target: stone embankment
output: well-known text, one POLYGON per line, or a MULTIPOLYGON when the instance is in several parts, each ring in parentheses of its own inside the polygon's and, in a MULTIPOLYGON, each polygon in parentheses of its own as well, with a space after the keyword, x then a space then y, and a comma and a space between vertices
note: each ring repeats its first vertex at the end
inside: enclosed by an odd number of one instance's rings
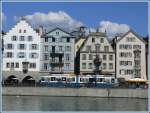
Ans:
POLYGON ((81 96, 90 97, 114 97, 123 98, 121 97, 130 98, 148 98, 148 90, 146 89, 107 89, 89 88, 58 88, 40 87, 3 87, 2 90, 2 94, 5 95, 9 96, 10 95, 17 95, 21 96, 21 95, 25 96, 29 95, 34 96, 73 96, 77 97, 81 96))

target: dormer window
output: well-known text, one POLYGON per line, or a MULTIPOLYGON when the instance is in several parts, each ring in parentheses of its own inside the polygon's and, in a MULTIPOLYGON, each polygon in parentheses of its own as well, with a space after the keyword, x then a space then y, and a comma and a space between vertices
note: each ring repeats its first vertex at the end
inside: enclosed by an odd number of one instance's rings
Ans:
POLYGON ((92 42, 95 42, 95 38, 92 38, 92 42))
POLYGON ((12 36, 12 41, 16 41, 17 39, 17 37, 16 36, 12 36))
POLYGON ((21 33, 21 29, 19 29, 19 33, 21 33))
POLYGON ((24 39, 25 41, 24 36, 20 36, 20 41, 24 41, 24 39))
POLYGON ((56 35, 59 35, 59 32, 56 32, 56 35))
POLYGON ((26 33, 26 30, 24 30, 24 33, 26 33))
POLYGON ((67 41, 68 42, 70 42, 70 38, 68 36, 67 41))

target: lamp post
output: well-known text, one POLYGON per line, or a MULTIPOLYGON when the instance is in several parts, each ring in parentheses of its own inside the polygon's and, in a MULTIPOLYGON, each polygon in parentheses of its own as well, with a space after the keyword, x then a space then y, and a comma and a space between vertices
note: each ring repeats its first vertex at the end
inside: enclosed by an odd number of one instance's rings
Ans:
POLYGON ((100 74, 101 72, 101 70, 99 70, 100 65, 101 67, 101 62, 102 62, 98 55, 96 53, 96 56, 93 62, 94 62, 95 70, 94 68, 95 80, 95 87, 96 85, 96 75, 100 74))

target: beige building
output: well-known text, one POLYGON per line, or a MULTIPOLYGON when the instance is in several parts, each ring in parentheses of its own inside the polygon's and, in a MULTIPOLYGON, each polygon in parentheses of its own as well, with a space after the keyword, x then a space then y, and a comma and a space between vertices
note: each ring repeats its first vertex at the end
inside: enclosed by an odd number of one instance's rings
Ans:
POLYGON ((95 58, 96 55, 98 55, 100 59, 101 63, 100 67, 99 65, 99 70, 101 70, 101 74, 110 75, 114 75, 115 73, 115 53, 107 38, 106 33, 102 33, 102 32, 97 31, 95 32, 91 32, 83 44, 80 49, 80 74, 94 74, 95 66, 93 62, 95 58))
POLYGON ((127 80, 134 78, 148 79, 146 77, 146 61, 145 46, 146 42, 139 36, 134 32, 131 30, 130 30, 121 37, 116 41, 116 73, 117 78, 125 78, 127 80))

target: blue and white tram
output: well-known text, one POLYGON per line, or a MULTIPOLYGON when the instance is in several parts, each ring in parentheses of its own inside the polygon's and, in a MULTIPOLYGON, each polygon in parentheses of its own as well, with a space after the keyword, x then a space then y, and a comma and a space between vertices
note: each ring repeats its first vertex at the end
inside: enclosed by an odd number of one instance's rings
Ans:
POLYGON ((114 87, 117 83, 115 77, 103 75, 82 75, 74 76, 70 76, 66 74, 67 75, 57 75, 45 76, 41 76, 40 84, 44 86, 53 87, 92 87, 103 88, 107 88, 114 87))
POLYGON ((98 87, 107 88, 116 86, 117 82, 117 79, 116 81, 115 77, 103 75, 83 75, 85 76, 81 76, 78 78, 79 80, 80 85, 86 87, 98 87))
POLYGON ((70 87, 77 83, 77 79, 76 76, 70 76, 66 74, 67 75, 60 75, 56 74, 58 75, 45 76, 41 76, 40 84, 43 86, 56 87, 70 87))

